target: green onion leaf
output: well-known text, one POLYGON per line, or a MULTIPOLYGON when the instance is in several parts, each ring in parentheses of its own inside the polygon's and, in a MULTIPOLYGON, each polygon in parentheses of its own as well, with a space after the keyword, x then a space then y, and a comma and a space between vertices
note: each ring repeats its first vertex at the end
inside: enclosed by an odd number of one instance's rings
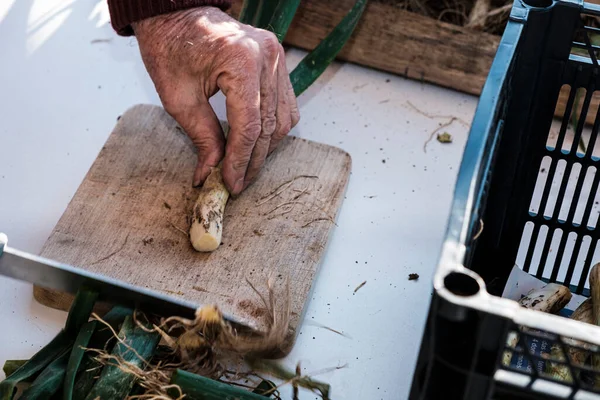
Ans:
POLYGON ((284 39, 296 13, 298 7, 300 3, 300 0, 286 0, 282 1, 279 1, 268 25, 268 29, 275 33, 280 43, 283 42, 284 39))
POLYGON ((81 288, 78 292, 71 306, 65 327, 65 331, 69 334, 76 336, 84 324, 88 322, 97 298, 99 294, 95 291, 87 288, 81 288))
MULTIPOLYGON (((103 365, 96 361, 92 352, 87 352, 81 364, 82 365, 76 379, 72 398, 75 400, 83 400, 91 390, 98 379, 103 369, 103 365)), ((131 316, 134 310, 119 306, 115 306, 101 318, 116 331, 118 332, 121 325, 127 316, 131 316)), ((96 349, 106 349, 109 340, 114 337, 111 331, 106 325, 100 325, 93 334, 88 347, 96 349)), ((107 350, 109 351, 113 348, 107 350)))
POLYGON ((260 0, 259 2, 258 11, 253 25, 258 28, 272 30, 269 25, 276 9, 279 3, 287 1, 285 0, 260 0))
MULTIPOLYGON (((152 356, 160 339, 159 333, 149 333, 139 327, 134 323, 132 318, 128 316, 123 323, 118 336, 126 345, 120 342, 115 345, 111 354, 121 360, 132 364, 142 369, 144 369, 152 356)), ((132 389, 137 379, 135 376, 124 371, 116 365, 108 365, 102 369, 101 375, 86 398, 88 400, 94 400, 98 399, 103 400, 120 399, 125 398, 132 389)))
POLYGON ((22 366, 0 383, 0 400, 8 400, 12 399, 17 384, 26 380, 42 370, 51 363, 59 356, 72 347, 72 338, 63 330, 49 343, 37 353, 28 361, 22 366))
POLYGON ((3 373, 4 371, 6 377, 10 376, 11 375, 18 369, 26 363, 29 361, 27 360, 7 360, 4 365, 3 368, 3 373))
POLYGON ((48 399, 53 395, 60 390, 65 376, 70 349, 66 349, 62 354, 46 367, 34 381, 30 387, 18 398, 21 400, 44 400, 48 399))
POLYGON ((72 395, 72 400, 84 400, 98 379, 103 369, 102 365, 96 361, 91 354, 86 354, 81 364, 81 370, 76 379, 72 395))
MULTIPOLYGON (((188 372, 181 370, 176 370, 171 379, 171 383, 180 387, 184 395, 186 400, 264 400, 265 397, 237 387, 188 372)), ((169 393, 173 397, 180 395, 176 389, 170 389, 169 393)))
POLYGON ((76 339, 69 357, 67 367, 63 388, 63 400, 72 400, 76 376, 82 361, 85 354, 85 349, 88 345, 95 330, 97 325, 97 321, 90 321, 83 326, 76 339))
POLYGON ((244 0, 240 14, 238 19, 241 23, 248 24, 252 25, 255 19, 259 4, 259 0, 244 0))
POLYGON ((302 93, 324 72, 327 67, 335 58, 350 37, 360 19, 368 1, 369 0, 358 0, 351 10, 326 38, 310 53, 305 57, 291 73, 290 77, 296 97, 302 93))

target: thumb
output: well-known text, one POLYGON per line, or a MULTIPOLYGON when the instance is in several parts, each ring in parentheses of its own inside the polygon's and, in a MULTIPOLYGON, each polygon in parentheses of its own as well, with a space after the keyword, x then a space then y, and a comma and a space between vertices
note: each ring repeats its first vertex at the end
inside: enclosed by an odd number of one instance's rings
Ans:
POLYGON ((207 101, 202 103, 190 112, 183 121, 179 122, 190 138, 197 150, 198 160, 193 179, 194 186, 201 185, 211 172, 211 168, 216 167, 222 159, 224 155, 225 141, 220 123, 210 104, 207 101))

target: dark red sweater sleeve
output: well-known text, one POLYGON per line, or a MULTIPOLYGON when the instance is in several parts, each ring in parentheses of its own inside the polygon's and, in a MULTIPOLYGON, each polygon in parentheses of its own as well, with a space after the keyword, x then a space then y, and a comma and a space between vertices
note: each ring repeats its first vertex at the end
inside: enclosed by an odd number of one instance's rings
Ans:
POLYGON ((111 19, 111 24, 118 34, 124 36, 130 36, 134 34, 131 24, 138 21, 151 17, 180 10, 202 6, 213 6, 218 7, 224 10, 230 7, 232 0, 108 0, 111 19))

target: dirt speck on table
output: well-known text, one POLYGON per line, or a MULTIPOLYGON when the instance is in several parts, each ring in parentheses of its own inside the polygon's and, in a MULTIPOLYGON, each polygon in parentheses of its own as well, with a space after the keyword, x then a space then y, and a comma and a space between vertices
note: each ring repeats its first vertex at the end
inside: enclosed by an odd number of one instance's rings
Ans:
POLYGON ((420 274, 414 273, 410 273, 408 276, 408 280, 418 280, 420 276, 418 275, 420 274))

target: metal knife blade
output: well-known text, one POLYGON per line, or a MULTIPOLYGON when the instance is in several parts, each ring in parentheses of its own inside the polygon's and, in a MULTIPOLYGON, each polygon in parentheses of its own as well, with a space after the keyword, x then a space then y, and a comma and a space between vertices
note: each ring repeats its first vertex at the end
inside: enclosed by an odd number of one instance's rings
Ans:
MULTIPOLYGON (((75 267, 14 249, 7 246, 8 239, 5 234, 0 233, 0 275, 27 282, 42 287, 74 294, 83 284, 98 291, 99 295, 98 300, 121 305, 167 316, 179 316, 193 319, 199 305, 136 286, 75 267)), ((224 318, 240 328, 244 326, 229 317, 224 318)))

